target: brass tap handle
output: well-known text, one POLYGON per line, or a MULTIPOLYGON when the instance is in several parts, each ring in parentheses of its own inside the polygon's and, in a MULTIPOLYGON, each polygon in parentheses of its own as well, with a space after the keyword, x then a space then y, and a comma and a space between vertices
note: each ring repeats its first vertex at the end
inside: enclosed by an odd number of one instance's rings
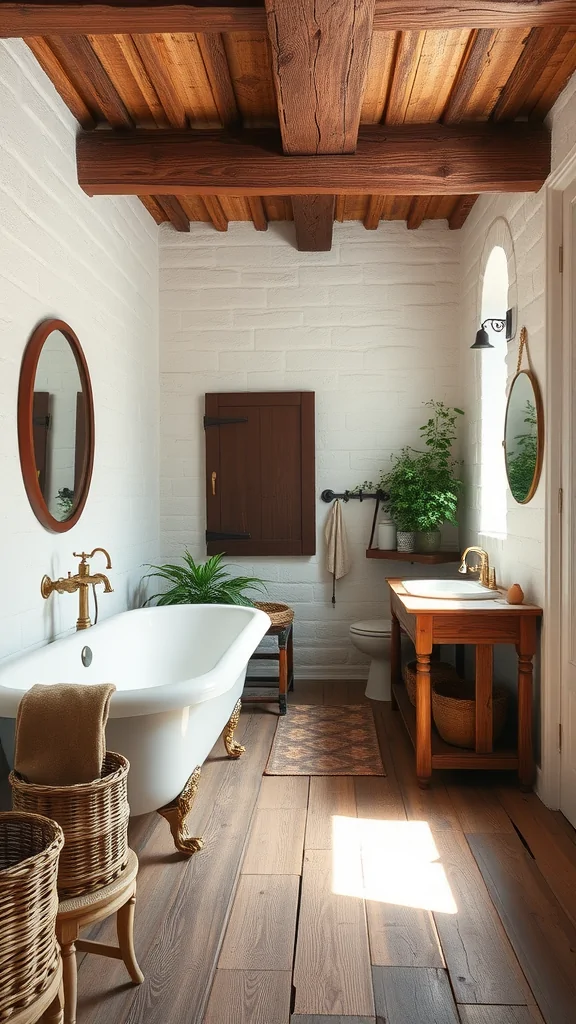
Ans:
POLYGON ((489 589, 498 590, 496 579, 496 575, 495 568, 491 567, 489 571, 489 581, 488 583, 489 589))
POLYGON ((81 559, 81 564, 86 564, 88 560, 91 556, 88 553, 84 552, 79 553, 75 552, 73 552, 73 557, 81 559))

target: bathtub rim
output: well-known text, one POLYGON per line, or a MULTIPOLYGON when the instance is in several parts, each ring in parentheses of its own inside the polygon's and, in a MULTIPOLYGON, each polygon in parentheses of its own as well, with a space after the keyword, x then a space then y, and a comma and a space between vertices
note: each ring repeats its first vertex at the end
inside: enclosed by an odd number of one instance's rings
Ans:
MULTIPOLYGON (((270 617, 261 610, 247 606, 205 604, 200 606, 196 605, 159 606, 126 610, 109 617, 90 629, 95 630, 127 615, 134 615, 143 611, 169 613, 173 607, 198 607, 244 613, 247 622, 224 652, 212 669, 205 673, 172 683, 138 689, 116 690, 111 699, 109 717, 113 719, 136 717, 183 709, 215 698, 231 689, 239 677, 246 669, 249 659, 270 626, 270 617)), ((23 689, 5 686, 0 681, 0 718, 15 718, 20 700, 29 687, 23 689)), ((0 677, 11 665, 57 644, 66 642, 78 633, 71 633, 39 648, 15 654, 0 666, 0 677)))

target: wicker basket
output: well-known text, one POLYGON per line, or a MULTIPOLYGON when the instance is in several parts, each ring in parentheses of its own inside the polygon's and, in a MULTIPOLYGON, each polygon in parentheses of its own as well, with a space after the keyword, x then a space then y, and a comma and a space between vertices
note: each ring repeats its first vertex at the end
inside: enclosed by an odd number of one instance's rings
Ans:
POLYGON ((127 864, 128 846, 127 832, 129 813, 127 794, 128 761, 121 754, 106 752, 100 779, 90 783, 68 786, 47 786, 27 783, 13 770, 10 775, 14 809, 44 814, 56 820, 63 829, 65 841, 58 872, 58 891, 61 899, 92 892, 113 882, 127 864))
MULTIPOLYGON (((434 722, 441 737, 445 742, 455 746, 470 749, 475 749, 475 717, 476 705, 474 685, 444 679, 441 683, 434 684, 432 695, 432 710, 434 722)), ((494 688, 492 701, 493 713, 493 742, 497 741, 505 725, 507 706, 507 693, 501 689, 494 688)))
POLYGON ((270 617, 272 627, 277 628, 285 628, 291 624, 294 618, 294 613, 293 609, 286 605, 281 603, 255 602, 253 606, 266 613, 270 617))
MULTIPOLYGON (((431 661, 430 665, 431 685, 442 682, 444 680, 457 682, 460 678, 454 666, 449 663, 438 661, 431 661)), ((408 696, 413 706, 416 704, 416 685, 417 661, 411 661, 406 664, 403 670, 404 680, 408 696)))
POLYGON ((59 854, 64 842, 62 830, 55 821, 33 814, 6 812, 0 814, 0 1022, 6 1022, 30 1005, 48 988, 58 968, 60 956, 55 933, 55 921, 58 908, 58 898, 56 884, 59 854))

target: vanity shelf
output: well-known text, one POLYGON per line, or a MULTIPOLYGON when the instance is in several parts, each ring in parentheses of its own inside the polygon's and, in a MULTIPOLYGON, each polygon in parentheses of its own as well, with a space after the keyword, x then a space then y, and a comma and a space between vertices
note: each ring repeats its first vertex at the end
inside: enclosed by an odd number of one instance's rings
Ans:
POLYGON ((383 550, 371 548, 366 550, 366 557, 371 558, 427 564, 438 564, 449 563, 460 561, 461 556, 458 551, 442 551, 431 553, 427 553, 407 552, 395 550, 383 550))
MULTIPOLYGON (((519 763, 517 750, 506 735, 490 754, 478 754, 475 750, 456 747, 445 742, 432 726, 431 738, 432 752, 432 768, 475 769, 513 770, 518 768, 519 763)), ((394 684, 392 690, 401 716, 414 748, 416 748, 416 713, 403 684, 394 684)))

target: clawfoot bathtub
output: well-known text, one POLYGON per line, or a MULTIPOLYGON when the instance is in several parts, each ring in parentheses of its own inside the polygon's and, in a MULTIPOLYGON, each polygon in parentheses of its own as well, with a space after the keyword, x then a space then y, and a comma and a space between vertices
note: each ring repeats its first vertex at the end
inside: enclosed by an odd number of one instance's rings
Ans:
POLYGON ((269 627, 269 618, 258 609, 216 605, 186 605, 133 610, 116 615, 96 626, 5 662, 0 668, 0 740, 12 768, 16 711, 22 694, 34 684, 115 682, 106 734, 107 747, 126 756, 130 762, 128 793, 132 816, 158 810, 168 819, 177 848, 188 855, 201 847, 201 841, 188 835, 185 821, 196 793, 201 766, 222 730, 228 757, 238 758, 244 750, 234 739, 248 661, 269 627))

